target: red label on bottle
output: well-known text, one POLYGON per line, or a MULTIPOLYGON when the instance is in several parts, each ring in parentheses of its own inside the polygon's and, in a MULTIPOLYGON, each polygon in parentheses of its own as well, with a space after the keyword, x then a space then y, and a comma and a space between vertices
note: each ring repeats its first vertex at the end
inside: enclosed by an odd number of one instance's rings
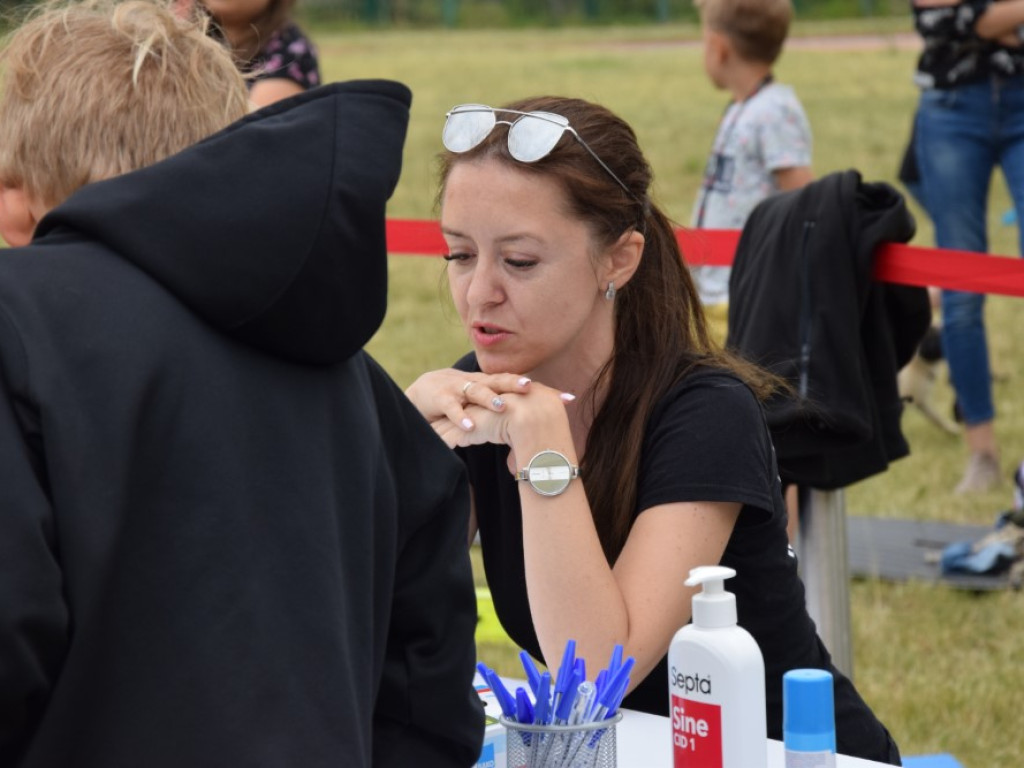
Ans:
POLYGON ((673 695, 671 715, 672 721, 674 768, 721 768, 723 759, 722 750, 721 706, 692 700, 673 695))

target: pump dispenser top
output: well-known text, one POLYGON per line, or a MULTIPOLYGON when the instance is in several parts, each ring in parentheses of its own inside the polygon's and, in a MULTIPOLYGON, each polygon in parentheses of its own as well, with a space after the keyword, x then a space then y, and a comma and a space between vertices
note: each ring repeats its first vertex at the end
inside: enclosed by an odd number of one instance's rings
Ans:
POLYGON ((735 596, 724 589, 724 580, 736 576, 736 570, 725 566, 716 565, 714 566, 699 566, 690 570, 690 576, 684 583, 688 586, 702 585, 702 591, 692 597, 692 620, 694 625, 701 628, 716 629, 737 625, 737 613, 735 596))

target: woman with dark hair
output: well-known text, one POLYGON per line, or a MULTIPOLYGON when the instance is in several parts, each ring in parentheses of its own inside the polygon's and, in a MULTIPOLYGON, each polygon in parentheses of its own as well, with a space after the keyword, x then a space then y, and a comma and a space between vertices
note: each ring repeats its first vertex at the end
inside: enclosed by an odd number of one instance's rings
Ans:
POLYGON ((407 393, 438 433, 465 459, 475 497, 471 539, 479 529, 485 569, 499 619, 512 639, 535 657, 556 665, 568 638, 576 640, 578 655, 597 665, 620 643, 636 661, 631 692, 622 706, 665 715, 668 711, 666 651, 674 633, 689 620, 692 590, 682 584, 695 566, 721 563, 738 571, 726 587, 736 595, 740 623, 757 639, 765 658, 768 736, 782 738, 782 673, 795 667, 824 667, 835 674, 839 752, 899 764, 897 747, 846 678, 835 670, 806 610, 804 593, 786 534, 786 517, 771 442, 759 402, 776 386, 772 377, 718 349, 710 340, 693 282, 681 258, 672 224, 648 196, 653 175, 630 126, 603 107, 574 99, 543 96, 496 109, 481 105, 458 106, 447 115, 439 197, 442 229, 449 247, 447 276, 456 309, 475 349, 454 368, 424 373, 407 393))

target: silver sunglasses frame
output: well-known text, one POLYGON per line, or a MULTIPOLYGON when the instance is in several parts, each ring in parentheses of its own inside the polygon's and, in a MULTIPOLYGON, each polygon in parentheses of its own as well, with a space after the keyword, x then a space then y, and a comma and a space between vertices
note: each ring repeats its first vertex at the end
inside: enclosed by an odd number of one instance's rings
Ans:
POLYGON ((583 139, 569 123, 568 119, 554 113, 538 111, 526 112, 511 109, 495 108, 480 104, 462 104, 454 107, 446 113, 446 122, 442 134, 442 142, 447 150, 457 154, 470 151, 477 146, 500 124, 509 126, 509 136, 508 140, 510 155, 519 162, 528 163, 536 162, 550 154, 557 144, 559 136, 546 152, 533 160, 525 160, 516 156, 512 151, 511 134, 513 127, 525 118, 537 119, 554 125, 572 134, 579 143, 616 183, 637 203, 641 201, 583 139), (445 136, 451 119, 461 114, 490 112, 495 120, 488 131, 481 136, 476 142, 463 149, 456 149, 448 145, 445 136), (519 115, 518 119, 511 121, 498 119, 498 113, 519 115))

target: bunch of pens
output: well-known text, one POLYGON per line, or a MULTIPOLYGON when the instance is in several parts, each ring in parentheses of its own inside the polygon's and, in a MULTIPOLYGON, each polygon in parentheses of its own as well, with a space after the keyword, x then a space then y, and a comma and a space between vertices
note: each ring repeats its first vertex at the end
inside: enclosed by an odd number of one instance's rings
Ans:
POLYGON ((587 681, 584 659, 575 657, 576 642, 569 640, 553 685, 550 671, 540 672, 525 650, 519 654, 534 698, 522 687, 517 688, 514 697, 494 671, 480 663, 477 668, 494 692, 502 711, 501 723, 507 728, 508 768, 613 768, 616 764, 615 725, 621 717, 618 708, 625 693, 634 661, 632 657, 622 659, 623 647, 616 645, 608 666, 597 674, 593 682, 587 681))

